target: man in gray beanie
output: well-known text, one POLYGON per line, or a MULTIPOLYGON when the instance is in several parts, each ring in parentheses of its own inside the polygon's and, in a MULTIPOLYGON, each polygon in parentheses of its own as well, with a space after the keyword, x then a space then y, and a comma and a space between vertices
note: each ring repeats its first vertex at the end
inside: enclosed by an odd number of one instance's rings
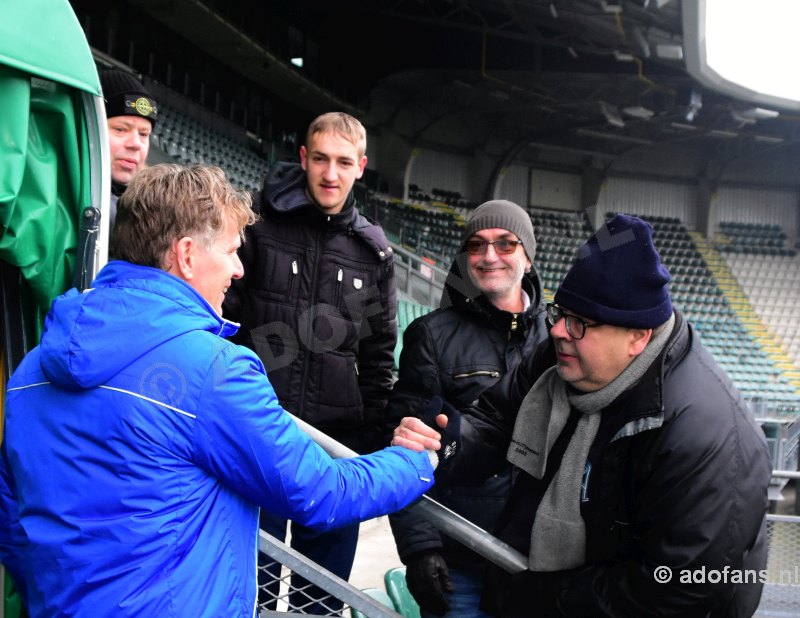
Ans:
POLYGON ((502 228, 517 236, 528 259, 532 261, 535 255, 536 244, 532 222, 529 214, 523 208, 512 202, 505 200, 493 200, 484 203, 477 207, 469 217, 465 231, 465 241, 481 230, 496 228, 502 228))
POLYGON ((99 73, 105 104, 109 137, 112 189, 110 222, 112 226, 115 218, 117 201, 132 179, 134 174, 145 166, 150 144, 150 136, 157 118, 158 110, 156 103, 140 81, 128 72, 117 69, 101 69, 99 73))
MULTIPOLYGON (((491 615, 513 618, 527 616, 633 616, 656 615, 717 617, 752 616, 759 603, 763 579, 752 576, 767 568, 765 522, 771 466, 765 438, 739 393, 671 301, 667 286, 670 276, 654 246, 650 224, 634 216, 618 215, 606 222, 578 251, 573 265, 546 309, 551 338, 530 363, 523 362, 502 386, 487 392, 473 409, 449 410, 452 428, 458 427, 457 453, 440 472, 453 480, 464 474, 491 474, 500 463, 511 462, 518 477, 495 534, 528 557, 528 570, 512 575, 495 566, 489 568, 481 606, 491 615), (697 578, 699 572, 720 576, 697 578), (519 410, 514 418, 505 411, 519 410)), ((448 428, 447 419, 431 406, 426 421, 448 428)), ((414 433, 418 419, 406 419, 404 429, 414 433)), ((394 437, 401 444, 402 429, 394 437)))
MULTIPOLYGON (((393 429, 404 416, 413 414, 432 397, 439 396, 458 406, 468 405, 533 352, 547 336, 542 286, 533 264, 536 245, 531 218, 523 208, 509 201, 493 199, 476 208, 468 219, 460 251, 451 267, 440 304, 440 308, 412 322, 406 330, 399 365, 399 376, 387 406, 386 419, 393 429)), ((485 615, 477 610, 486 562, 476 554, 439 533, 435 527, 409 512, 402 512, 389 517, 399 554, 406 567, 406 576, 411 592, 419 604, 423 618, 432 615, 465 618, 485 615)), ((509 464, 500 473, 477 486, 445 483, 431 495, 454 511, 490 530, 510 492, 512 468, 509 464)))

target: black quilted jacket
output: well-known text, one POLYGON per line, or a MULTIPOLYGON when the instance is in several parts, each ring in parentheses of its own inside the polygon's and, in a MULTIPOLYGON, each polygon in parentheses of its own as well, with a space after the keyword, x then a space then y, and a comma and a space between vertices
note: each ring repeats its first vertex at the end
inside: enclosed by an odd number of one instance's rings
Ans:
MULTIPOLYGON (((767 567, 765 520, 771 464, 764 434, 724 371, 715 362, 688 323, 676 311, 676 324, 663 352, 639 382, 602 411, 601 425, 588 456, 581 497, 581 511, 586 527, 586 565, 578 569, 545 573, 527 571, 513 576, 493 566, 484 600, 487 609, 505 618, 529 616, 616 616, 751 617, 761 595, 760 571, 767 567), (661 583, 654 577, 657 567, 669 567, 673 574, 670 583, 661 583), (714 571, 705 582, 686 580, 686 572, 714 571), (749 583, 737 584, 734 573, 741 579, 749 569, 749 583)), ((518 406, 543 368, 538 362, 523 364, 481 399, 462 424, 462 447, 450 475, 473 478, 504 463, 513 419, 502 420, 507 410, 518 406)), ((520 471, 506 511, 498 521, 498 536, 527 556, 532 525, 544 483, 520 471)), ((547 467, 559 465, 553 458, 554 446, 547 467)))
MULTIPOLYGON (((496 383, 500 377, 518 365, 523 357, 531 355, 539 343, 547 337, 542 287, 535 269, 524 277, 523 287, 531 299, 530 308, 518 315, 499 310, 486 300, 461 272, 466 272, 466 263, 462 254, 451 267, 440 308, 415 320, 406 330, 399 366, 399 375, 387 408, 387 429, 393 429, 402 417, 413 415, 419 406, 437 394, 459 408, 475 401, 483 391, 496 383)), ((485 529, 491 530, 511 489, 510 467, 479 485, 438 483, 429 495, 485 529)), ((438 532, 437 528, 405 511, 389 517, 400 558, 404 561, 414 553, 432 550, 441 552, 450 566, 479 561, 476 554, 438 532)))
POLYGON ((261 192, 254 194, 254 205, 262 219, 245 229, 245 240, 240 253, 246 275, 233 283, 223 307, 224 317, 242 325, 233 341, 254 349, 264 363, 270 380, 284 408, 360 453, 380 447, 382 416, 392 384, 392 370, 397 333, 393 254, 381 227, 358 213, 352 192, 341 214, 326 215, 307 198, 304 172, 298 164, 280 163, 273 167, 261 192))

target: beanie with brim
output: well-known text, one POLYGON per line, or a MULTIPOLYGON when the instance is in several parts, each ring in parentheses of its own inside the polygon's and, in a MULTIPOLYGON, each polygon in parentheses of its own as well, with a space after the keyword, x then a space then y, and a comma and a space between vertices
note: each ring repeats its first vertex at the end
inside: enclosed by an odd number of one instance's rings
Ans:
POLYGON ((99 73, 105 104, 107 118, 126 115, 137 116, 145 118, 155 125, 158 114, 158 108, 155 101, 139 80, 129 73, 116 69, 103 69, 99 73))
POLYGON ((565 309, 593 321, 627 328, 654 328, 666 322, 672 314, 673 309, 668 289, 670 275, 653 243, 652 225, 639 218, 623 214, 619 214, 610 219, 578 249, 575 261, 555 293, 554 302, 565 309))
POLYGON ((482 204, 475 209, 468 219, 462 244, 466 242, 472 235, 481 230, 495 228, 504 229, 516 235, 518 239, 522 242, 523 248, 529 260, 533 262, 535 256, 536 244, 533 226, 530 216, 523 208, 512 202, 505 200, 492 200, 482 204))

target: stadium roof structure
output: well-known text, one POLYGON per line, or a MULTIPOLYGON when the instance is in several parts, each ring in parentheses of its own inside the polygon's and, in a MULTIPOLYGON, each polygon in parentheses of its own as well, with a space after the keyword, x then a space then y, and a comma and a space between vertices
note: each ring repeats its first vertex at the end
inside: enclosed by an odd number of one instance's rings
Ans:
POLYGON ((712 186, 723 181, 797 187, 798 130, 800 114, 792 110, 761 110, 753 104, 704 87, 686 71, 681 0, 293 0, 223 2, 219 0, 129 0, 227 64, 311 113, 341 108, 359 116, 372 131, 393 133, 416 146, 487 156, 508 164, 517 160, 554 169, 596 169, 677 180, 706 179, 712 186), (303 67, 293 66, 291 58, 303 58, 303 67))

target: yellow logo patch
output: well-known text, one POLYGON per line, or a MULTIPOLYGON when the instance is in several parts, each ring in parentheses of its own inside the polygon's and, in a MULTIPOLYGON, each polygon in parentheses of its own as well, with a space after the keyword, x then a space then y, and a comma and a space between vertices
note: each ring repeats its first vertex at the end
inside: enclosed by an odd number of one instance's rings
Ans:
POLYGON ((148 116, 152 113, 154 109, 151 105, 148 99, 144 97, 140 97, 135 101, 134 106, 137 112, 143 116, 148 116))

